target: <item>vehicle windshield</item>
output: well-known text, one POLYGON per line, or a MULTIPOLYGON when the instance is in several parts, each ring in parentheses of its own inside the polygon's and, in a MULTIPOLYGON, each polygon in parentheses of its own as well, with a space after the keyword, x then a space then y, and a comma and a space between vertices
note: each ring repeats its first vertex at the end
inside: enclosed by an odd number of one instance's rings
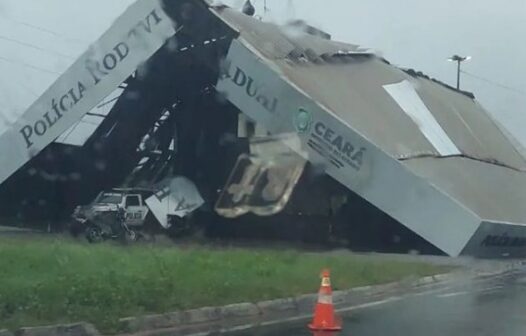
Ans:
POLYGON ((123 197, 121 194, 103 193, 97 199, 95 203, 104 204, 121 204, 123 197))
POLYGON ((0 0, 0 335, 192 335, 257 336, 474 335, 526 335, 526 203, 526 0, 0 0))

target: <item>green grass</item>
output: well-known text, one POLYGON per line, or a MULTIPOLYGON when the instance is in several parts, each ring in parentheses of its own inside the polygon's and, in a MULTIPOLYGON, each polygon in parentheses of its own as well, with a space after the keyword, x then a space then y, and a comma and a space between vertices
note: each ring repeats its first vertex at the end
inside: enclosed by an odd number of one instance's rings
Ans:
POLYGON ((391 282, 409 276, 421 276, 443 272, 446 268, 423 264, 371 260, 363 256, 304 254, 292 251, 247 250, 241 249, 210 250, 202 247, 178 248, 143 246, 88 245, 65 241, 4 240, 0 240, 0 328, 15 329, 19 327, 81 321, 88 321, 107 332, 116 331, 118 318, 123 317, 247 301, 256 301, 316 292, 319 285, 318 275, 321 268, 328 267, 332 269, 332 281, 334 289, 345 289, 363 285, 391 282))

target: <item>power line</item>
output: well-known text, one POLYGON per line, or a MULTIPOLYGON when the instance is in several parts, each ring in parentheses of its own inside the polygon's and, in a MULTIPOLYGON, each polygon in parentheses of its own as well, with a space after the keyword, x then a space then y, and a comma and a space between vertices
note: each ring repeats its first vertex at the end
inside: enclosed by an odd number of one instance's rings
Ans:
POLYGON ((85 44, 90 42, 83 40, 66 36, 49 29, 36 25, 29 23, 23 21, 17 20, 3 16, 2 19, 5 19, 6 21, 10 21, 14 23, 28 27, 54 36, 70 42, 79 43, 85 44))
POLYGON ((288 0, 287 5, 287 14, 292 20, 296 15, 296 11, 295 6, 293 0, 288 0))
POLYGON ((75 57, 51 50, 40 47, 36 45, 18 40, 2 35, 0 35, 0 39, 4 40, 24 46, 28 47, 58 56, 70 59, 75 59, 75 57))
POLYGON ((501 88, 507 90, 524 95, 526 95, 526 91, 523 91, 519 89, 502 84, 483 77, 461 70, 461 74, 462 73, 469 76, 479 80, 487 83, 501 88))
POLYGON ((38 94, 32 89, 26 85, 25 85, 23 81, 21 81, 20 83, 19 81, 19 85, 23 86, 25 90, 29 92, 31 94, 36 98, 40 97, 40 95, 38 94))
POLYGON ((5 58, 1 56, 0 55, 0 60, 14 64, 19 65, 26 67, 32 68, 32 69, 47 73, 57 75, 61 75, 61 73, 43 68, 26 63, 19 61, 15 61, 11 59, 5 58))

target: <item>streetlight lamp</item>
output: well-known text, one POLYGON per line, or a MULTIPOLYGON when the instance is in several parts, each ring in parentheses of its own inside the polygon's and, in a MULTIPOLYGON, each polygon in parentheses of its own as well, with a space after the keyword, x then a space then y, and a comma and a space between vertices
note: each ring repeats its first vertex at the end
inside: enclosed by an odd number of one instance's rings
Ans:
POLYGON ((455 62, 457 62, 457 90, 461 89, 460 88, 460 71, 461 63, 465 61, 469 61, 471 58, 471 56, 465 56, 465 57, 457 55, 453 55, 452 57, 448 58, 448 61, 455 62))

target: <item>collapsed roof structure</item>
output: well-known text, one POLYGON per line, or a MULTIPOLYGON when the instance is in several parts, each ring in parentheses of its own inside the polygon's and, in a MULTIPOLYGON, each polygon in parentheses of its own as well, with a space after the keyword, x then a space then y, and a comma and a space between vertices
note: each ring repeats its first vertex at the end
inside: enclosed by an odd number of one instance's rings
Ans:
MULTIPOLYGON (((221 143, 225 132, 236 133, 238 112, 242 113, 272 134, 295 133, 301 141, 298 153, 353 192, 449 255, 497 256, 526 255, 526 161, 508 136, 470 94, 458 91, 415 72, 396 68, 369 50, 353 45, 329 40, 327 35, 318 36, 297 32, 298 25, 281 27, 252 18, 225 6, 215 6, 203 0, 139 0, 118 19, 109 31, 36 101, 10 129, 0 136, 0 183, 24 166, 26 171, 40 159, 51 143, 102 100, 121 87, 123 92, 100 125, 76 153, 57 154, 62 158, 76 155, 75 171, 82 169, 82 180, 94 189, 106 187, 120 181, 150 183, 174 167, 187 177, 197 174, 195 165, 212 166, 224 155, 221 143), (206 159, 199 161, 194 152, 202 134, 209 150, 206 159), (87 161, 100 163, 87 168, 87 161)), ((11 188, 22 180, 15 175, 10 180, 11 188)), ((224 173, 214 184, 224 182, 224 173)))

